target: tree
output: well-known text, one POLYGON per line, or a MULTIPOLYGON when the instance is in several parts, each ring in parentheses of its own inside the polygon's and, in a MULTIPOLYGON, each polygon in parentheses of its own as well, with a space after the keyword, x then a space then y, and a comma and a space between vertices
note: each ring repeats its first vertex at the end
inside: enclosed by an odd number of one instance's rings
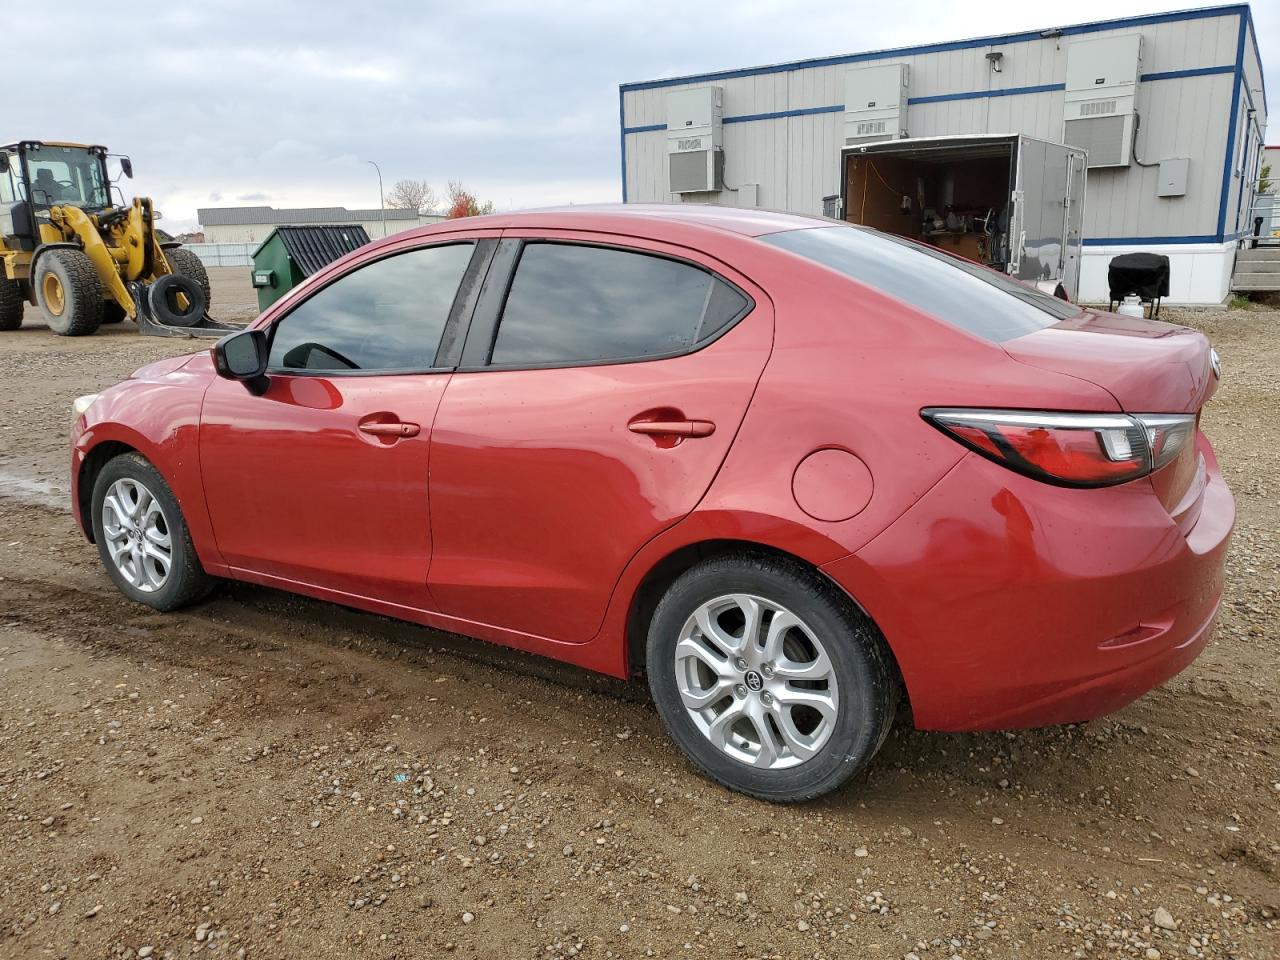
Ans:
POLYGON ((438 203, 437 194, 426 180, 403 179, 396 182, 387 195, 385 202, 389 209, 412 209, 422 213, 432 212, 438 203))
POLYGON ((1259 193, 1268 194, 1272 192, 1273 188, 1273 184, 1270 178, 1271 174, 1271 166, 1268 164, 1262 166, 1258 190, 1259 193))
POLYGON ((467 191, 460 181, 450 181, 448 189, 449 199, 449 206, 446 217, 450 219, 494 213, 494 205, 492 201, 486 201, 482 204, 477 201, 473 194, 467 191))

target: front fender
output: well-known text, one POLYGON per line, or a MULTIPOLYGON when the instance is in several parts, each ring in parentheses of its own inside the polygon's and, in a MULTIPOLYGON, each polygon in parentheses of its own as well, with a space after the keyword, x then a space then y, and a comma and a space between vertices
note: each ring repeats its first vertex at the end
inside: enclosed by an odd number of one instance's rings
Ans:
POLYGON ((124 447, 137 451, 156 467, 169 485, 180 506, 197 553, 207 572, 217 574, 225 571, 225 563, 218 552, 205 502, 199 462, 198 432, 202 399, 209 380, 208 371, 183 368, 167 372, 156 379, 131 379, 104 390, 73 427, 71 469, 72 509, 81 528, 88 535, 88 520, 81 509, 91 491, 81 489, 101 460, 93 451, 124 447))

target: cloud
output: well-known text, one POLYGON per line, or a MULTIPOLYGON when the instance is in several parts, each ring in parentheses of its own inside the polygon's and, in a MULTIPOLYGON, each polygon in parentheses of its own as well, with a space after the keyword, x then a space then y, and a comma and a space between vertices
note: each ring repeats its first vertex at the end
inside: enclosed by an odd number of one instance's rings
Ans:
MULTIPOLYGON (((386 187, 402 178, 426 179, 441 189, 454 178, 500 207, 619 200, 618 83, 964 37, 1163 10, 1164 0, 1078 0, 1067 9, 1000 0, 979 5, 920 0, 883 15, 884 5, 844 0, 743 0, 730 6, 691 4, 684 0, 626 0, 589 4, 571 0, 471 0, 467 3, 393 0, 212 0, 180 5, 170 0, 135 0, 125 18, 95 0, 60 0, 57 19, 59 68, 50 75, 45 60, 50 14, 39 4, 13 4, 5 11, 6 67, 13 76, 41 76, 41 98, 15 97, 6 103, 5 124, 11 136, 65 137, 103 144, 132 156, 137 174, 132 189, 155 197, 174 227, 191 226, 198 206, 270 197, 273 206, 378 206, 378 183, 368 159, 378 161, 386 187), (146 96, 121 98, 102 72, 103 49, 146 87, 146 96)), ((1254 4, 1264 57, 1280 56, 1280 4, 1254 4)))

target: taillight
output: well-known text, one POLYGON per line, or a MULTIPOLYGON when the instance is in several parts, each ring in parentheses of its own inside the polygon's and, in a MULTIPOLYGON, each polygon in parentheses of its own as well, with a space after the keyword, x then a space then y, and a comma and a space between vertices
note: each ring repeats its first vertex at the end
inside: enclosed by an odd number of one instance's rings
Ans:
POLYGON ((1065 413, 951 408, 928 408, 920 412, 926 420, 984 457, 1038 480, 1072 487, 1097 487, 1113 485, 1142 477, 1175 459, 1189 443, 1195 431, 1195 415, 1065 413))

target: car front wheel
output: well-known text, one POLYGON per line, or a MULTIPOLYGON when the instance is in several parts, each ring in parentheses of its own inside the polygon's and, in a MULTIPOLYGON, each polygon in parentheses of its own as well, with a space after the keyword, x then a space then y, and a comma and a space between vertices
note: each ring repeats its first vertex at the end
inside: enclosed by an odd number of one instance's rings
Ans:
POLYGON ((95 538, 103 565, 123 595, 162 611, 176 610, 206 596, 214 583, 199 562, 176 498, 159 472, 141 455, 135 453, 118 455, 103 466, 94 483, 92 504, 95 538))
POLYGON ((647 641, 647 671, 652 694, 668 733, 703 773, 729 788, 769 801, 792 802, 814 799, 840 787, 868 764, 889 732, 900 686, 881 635, 845 594, 818 573, 782 556, 744 554, 710 559, 691 568, 673 583, 655 611, 647 641))

